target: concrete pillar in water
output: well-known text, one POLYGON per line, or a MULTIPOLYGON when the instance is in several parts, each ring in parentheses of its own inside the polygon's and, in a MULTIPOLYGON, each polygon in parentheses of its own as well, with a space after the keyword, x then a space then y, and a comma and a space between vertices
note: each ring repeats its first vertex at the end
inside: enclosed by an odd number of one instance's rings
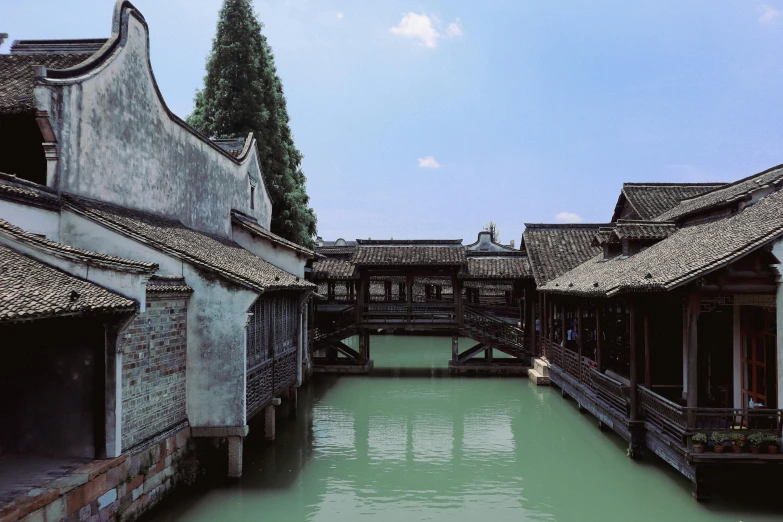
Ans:
POLYGON ((289 401, 288 402, 288 414, 290 418, 296 418, 297 414, 298 400, 298 388, 294 387, 291 387, 288 392, 289 401))
POLYGON ((232 478, 238 478, 242 476, 243 458, 243 442, 244 438, 240 436, 228 436, 228 476, 232 478))
POLYGON ((266 440, 271 441, 275 440, 275 407, 280 405, 282 401, 278 398, 274 398, 271 403, 264 408, 264 435, 266 440))

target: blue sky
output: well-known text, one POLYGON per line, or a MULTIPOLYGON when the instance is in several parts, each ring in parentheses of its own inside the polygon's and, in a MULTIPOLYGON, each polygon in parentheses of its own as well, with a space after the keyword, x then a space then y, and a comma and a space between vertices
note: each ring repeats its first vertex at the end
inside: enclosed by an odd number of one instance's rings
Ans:
MULTIPOLYGON (((309 192, 323 238, 461 238, 471 241, 489 219, 499 223, 502 240, 519 240, 525 222, 581 221, 602 223, 610 218, 623 181, 697 181, 734 180, 783 162, 783 0, 665 0, 545 2, 539 1, 255 0, 255 6, 275 53, 278 70, 284 85, 297 144, 303 152, 309 192)), ((164 97, 173 111, 184 117, 192 110, 194 91, 200 87, 221 0, 134 0, 151 28, 152 65, 164 97)), ((13 39, 100 37, 110 35, 112 0, 1 0, 0 29, 13 39)))

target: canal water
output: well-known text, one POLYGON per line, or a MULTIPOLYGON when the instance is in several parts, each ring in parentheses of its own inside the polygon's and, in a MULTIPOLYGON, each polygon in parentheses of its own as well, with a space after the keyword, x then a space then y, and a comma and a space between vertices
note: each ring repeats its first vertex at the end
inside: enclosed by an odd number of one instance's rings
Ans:
POLYGON ((370 350, 377 367, 372 376, 317 377, 300 391, 298 418, 288 420, 279 411, 277 441, 268 445, 261 440, 262 427, 251 425, 251 436, 245 444, 244 476, 239 482, 190 491, 171 497, 145 519, 149 522, 255 521, 268 520, 284 522, 423 521, 473 522, 526 521, 781 521, 783 514, 769 506, 769 498, 750 498, 741 504, 720 500, 701 505, 691 498, 690 483, 652 455, 638 463, 625 456, 625 443, 613 434, 601 432, 592 416, 578 413, 574 402, 563 398, 556 388, 535 387, 527 379, 448 377, 446 367, 451 351, 451 338, 373 336, 370 350))

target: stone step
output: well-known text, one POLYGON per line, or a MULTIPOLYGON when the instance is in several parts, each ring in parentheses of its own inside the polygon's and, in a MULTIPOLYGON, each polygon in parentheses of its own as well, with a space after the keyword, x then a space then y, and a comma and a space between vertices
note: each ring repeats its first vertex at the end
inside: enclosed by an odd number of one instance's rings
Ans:
POLYGON ((541 386, 545 386, 550 384, 550 380, 548 376, 544 376, 539 373, 536 369, 532 368, 528 370, 528 378, 536 385, 541 386))
POLYGON ((549 378, 549 366, 548 362, 540 358, 533 359, 533 369, 540 375, 544 377, 549 378))

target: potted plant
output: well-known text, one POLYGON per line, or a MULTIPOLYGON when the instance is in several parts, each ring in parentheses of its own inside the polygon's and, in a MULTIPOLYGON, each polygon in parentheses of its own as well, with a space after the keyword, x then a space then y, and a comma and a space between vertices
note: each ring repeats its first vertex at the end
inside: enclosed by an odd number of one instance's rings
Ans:
POLYGON ((720 432, 714 432, 710 435, 714 443, 713 449, 717 453, 722 453, 725 449, 727 445, 731 440, 731 439, 728 433, 720 432))
POLYGON ((735 453, 742 453, 744 447, 746 443, 746 435, 740 432, 735 432, 731 434, 732 451, 735 453))
POLYGON ((766 439, 767 449, 770 454, 777 454, 779 449, 780 439, 777 434, 767 434, 766 439))
POLYGON ((691 437, 692 447, 692 452, 698 454, 703 453, 705 445, 707 444, 707 438, 706 434, 702 433, 696 433, 691 437))
POLYGON ((752 454, 757 454, 761 453, 762 447, 766 445, 768 435, 764 433, 759 431, 755 431, 749 435, 747 439, 752 454))

